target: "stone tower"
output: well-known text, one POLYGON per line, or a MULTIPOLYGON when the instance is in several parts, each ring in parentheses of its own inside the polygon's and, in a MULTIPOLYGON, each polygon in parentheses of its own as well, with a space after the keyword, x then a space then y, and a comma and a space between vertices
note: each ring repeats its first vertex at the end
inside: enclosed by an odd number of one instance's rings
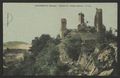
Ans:
POLYGON ((79 20, 80 24, 84 24, 84 14, 82 13, 77 14, 79 15, 79 20))
POLYGON ((84 14, 82 12, 78 14, 79 18, 79 22, 80 22, 78 26, 78 31, 82 31, 85 30, 86 26, 84 20, 84 14))
POLYGON ((61 21, 61 37, 64 38, 65 37, 65 33, 67 29, 66 27, 67 23, 67 20, 64 18, 62 18, 61 21))
POLYGON ((102 42, 104 41, 105 33, 106 28, 105 27, 103 24, 102 10, 103 9, 100 9, 96 8, 96 12, 94 22, 95 28, 98 34, 98 39, 101 43, 102 42))
POLYGON ((103 27, 103 25, 102 20, 103 22, 102 15, 102 9, 100 9, 96 8, 96 12, 95 17, 94 24, 97 32, 101 32, 103 27))

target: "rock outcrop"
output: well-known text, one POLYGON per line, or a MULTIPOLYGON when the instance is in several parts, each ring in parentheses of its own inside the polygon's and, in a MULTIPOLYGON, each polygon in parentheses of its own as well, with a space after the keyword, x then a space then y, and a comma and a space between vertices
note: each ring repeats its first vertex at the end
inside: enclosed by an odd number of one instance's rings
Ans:
MULTIPOLYGON (((86 75, 90 76, 93 75, 102 76, 106 76, 111 75, 112 72, 114 72, 114 63, 118 62, 117 61, 117 48, 116 43, 111 43, 103 45, 100 45, 100 43, 98 48, 98 46, 94 46, 94 48, 93 52, 89 52, 79 51, 80 52, 79 56, 77 60, 72 60, 74 59, 70 58, 67 51, 68 51, 67 49, 68 47, 66 46, 65 39, 61 40, 61 43, 57 46, 59 46, 60 57, 59 55, 60 61, 64 64, 66 64, 71 67, 70 68, 67 72, 69 75, 86 75)), ((80 51, 82 47, 83 48, 81 45, 80 49, 80 51)), ((71 44, 71 45, 73 44, 69 43, 67 44, 71 44)), ((74 54, 76 53, 75 51, 74 54)))

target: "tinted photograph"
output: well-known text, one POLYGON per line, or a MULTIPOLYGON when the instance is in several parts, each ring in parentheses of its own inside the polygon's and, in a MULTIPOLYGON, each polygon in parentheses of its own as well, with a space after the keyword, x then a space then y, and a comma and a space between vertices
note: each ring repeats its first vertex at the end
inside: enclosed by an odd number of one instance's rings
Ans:
POLYGON ((63 76, 63 75, 72 76, 116 76, 117 72, 116 65, 118 61, 117 58, 117 30, 118 32, 117 25, 117 7, 117 3, 11 3, 5 3, 4 1, 3 6, 3 75, 8 76, 22 75, 27 76, 33 76, 50 75, 54 76, 58 75, 63 76))

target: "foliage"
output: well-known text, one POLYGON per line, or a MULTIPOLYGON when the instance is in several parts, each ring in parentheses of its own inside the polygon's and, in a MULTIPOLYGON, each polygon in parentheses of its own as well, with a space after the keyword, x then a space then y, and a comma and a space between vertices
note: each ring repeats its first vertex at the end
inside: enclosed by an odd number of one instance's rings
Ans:
POLYGON ((32 41, 32 46, 30 51, 34 54, 30 55, 29 56, 26 52, 25 56, 25 60, 21 62, 10 67, 7 68, 9 69, 4 69, 5 71, 4 75, 54 75, 58 69, 57 68, 57 64, 59 56, 59 54, 57 44, 61 43, 59 42, 61 41, 57 38, 55 39, 50 37, 49 35, 44 34, 40 37, 41 38, 37 37, 32 41))
POLYGON ((66 38, 64 42, 64 44, 65 44, 67 49, 67 53, 71 59, 72 57, 73 60, 77 60, 79 56, 81 49, 81 38, 79 37, 74 36, 70 38, 66 38))
POLYGON ((106 39, 108 43, 109 41, 109 43, 113 41, 117 41, 117 37, 113 34, 112 33, 107 31, 106 34, 106 39))
MULTIPOLYGON (((60 43, 60 39, 59 34, 57 38, 53 38, 46 34, 44 34, 39 37, 37 37, 33 40, 32 41, 32 46, 30 50, 32 54, 33 55, 30 55, 26 54, 25 56, 25 60, 19 63, 5 69, 3 70, 5 71, 4 75, 68 75, 67 71, 70 69, 70 66, 66 64, 62 64, 59 60, 60 60, 59 57, 59 53, 58 46, 56 46, 60 43)), ((69 37, 70 38, 66 37, 65 38, 62 42, 65 46, 65 50, 69 57, 73 59, 73 61, 77 61, 80 54, 81 53, 82 41, 80 37, 75 35, 73 37, 73 35, 69 37)), ((104 48, 108 46, 108 43, 103 43, 105 44, 98 43, 96 46, 99 50, 103 50, 104 48)), ((106 39, 109 41, 111 41, 115 39, 116 37, 108 32, 106 35, 106 39)), ((97 60, 99 59, 95 59, 99 56, 97 56, 93 57, 93 58, 96 66, 99 67, 96 65, 103 65, 97 60)), ((91 49, 91 46, 89 45, 86 46, 90 46, 91 49)), ((10 51, 9 48, 8 51, 10 51)), ((93 45, 92 43, 91 45, 93 45)))
POLYGON ((36 61, 34 65, 35 71, 36 74, 39 75, 50 75, 54 74, 56 69, 58 58, 59 53, 55 44, 53 43, 48 43, 48 45, 47 43, 48 47, 46 47, 40 52, 42 53, 38 53, 40 54, 36 57, 36 61))
POLYGON ((45 34, 44 34, 42 35, 40 36, 42 37, 35 37, 34 41, 33 39, 32 42, 32 46, 30 50, 31 52, 32 50, 33 55, 36 56, 45 46, 47 42, 51 39, 52 39, 49 35, 45 34))
POLYGON ((41 35, 41 37, 35 37, 34 41, 33 39, 32 42, 32 46, 30 50, 31 52, 32 50, 33 55, 36 56, 43 48, 47 46, 46 44, 49 42, 54 42, 52 43, 59 44, 60 42, 60 40, 56 38, 57 39, 51 38, 48 34, 45 34, 41 35))

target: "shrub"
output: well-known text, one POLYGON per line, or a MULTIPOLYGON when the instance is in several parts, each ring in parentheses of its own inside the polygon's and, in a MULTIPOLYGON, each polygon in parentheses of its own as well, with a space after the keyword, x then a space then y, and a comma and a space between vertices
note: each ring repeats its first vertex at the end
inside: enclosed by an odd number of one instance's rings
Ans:
POLYGON ((64 44, 66 45, 67 51, 66 51, 70 58, 74 59, 72 60, 77 60, 79 56, 81 49, 81 41, 80 37, 73 37, 69 38, 66 38, 64 44))

